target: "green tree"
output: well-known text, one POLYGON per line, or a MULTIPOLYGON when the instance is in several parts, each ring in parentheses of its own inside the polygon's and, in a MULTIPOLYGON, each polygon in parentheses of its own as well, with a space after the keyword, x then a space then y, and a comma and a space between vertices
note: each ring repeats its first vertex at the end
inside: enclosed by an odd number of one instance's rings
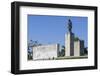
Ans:
POLYGON ((60 55, 61 57, 65 56, 65 46, 63 45, 61 49, 60 55))
POLYGON ((87 47, 85 48, 84 49, 84 54, 87 55, 88 53, 87 47))
POLYGON ((74 41, 78 41, 80 39, 78 37, 74 37, 74 41))

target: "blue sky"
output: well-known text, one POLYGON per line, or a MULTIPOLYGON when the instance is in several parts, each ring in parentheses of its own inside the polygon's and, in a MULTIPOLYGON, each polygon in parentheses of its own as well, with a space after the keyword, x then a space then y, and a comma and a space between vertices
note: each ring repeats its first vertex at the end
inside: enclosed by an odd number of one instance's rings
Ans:
POLYGON ((52 44, 56 43, 54 44, 58 43, 62 45, 63 45, 65 44, 64 40, 65 42, 65 33, 67 33, 68 29, 67 31, 67 27, 68 19, 71 19, 72 23, 72 31, 75 35, 76 36, 85 41, 85 46, 89 45, 88 44, 87 40, 88 38, 87 39, 88 35, 87 36, 88 32, 88 18, 86 17, 70 16, 58 16, 42 15, 28 15, 28 41, 30 40, 37 41, 42 44, 52 44))

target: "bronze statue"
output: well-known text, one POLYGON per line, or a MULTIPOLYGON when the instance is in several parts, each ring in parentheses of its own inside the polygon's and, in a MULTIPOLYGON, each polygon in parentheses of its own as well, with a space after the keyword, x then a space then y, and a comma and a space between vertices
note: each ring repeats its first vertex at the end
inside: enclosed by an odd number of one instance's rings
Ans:
POLYGON ((67 29, 68 27, 68 32, 72 32, 72 23, 70 19, 68 21, 68 26, 67 29))

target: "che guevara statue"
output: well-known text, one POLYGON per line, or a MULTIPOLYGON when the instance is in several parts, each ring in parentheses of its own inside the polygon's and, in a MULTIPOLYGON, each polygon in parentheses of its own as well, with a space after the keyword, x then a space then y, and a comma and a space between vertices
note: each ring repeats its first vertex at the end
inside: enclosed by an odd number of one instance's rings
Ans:
POLYGON ((68 23, 68 27, 67 25, 68 31, 69 32, 71 33, 72 31, 72 22, 69 18, 68 23))

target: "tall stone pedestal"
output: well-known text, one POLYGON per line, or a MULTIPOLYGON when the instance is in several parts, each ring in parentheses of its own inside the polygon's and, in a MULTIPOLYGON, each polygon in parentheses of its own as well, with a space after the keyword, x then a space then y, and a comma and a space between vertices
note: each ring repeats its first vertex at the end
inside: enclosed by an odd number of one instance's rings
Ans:
POLYGON ((74 56, 80 56, 84 55, 84 41, 82 40, 76 40, 78 41, 74 41, 74 56))
POLYGON ((74 33, 70 32, 69 31, 66 35, 65 33, 65 56, 74 56, 74 33))

